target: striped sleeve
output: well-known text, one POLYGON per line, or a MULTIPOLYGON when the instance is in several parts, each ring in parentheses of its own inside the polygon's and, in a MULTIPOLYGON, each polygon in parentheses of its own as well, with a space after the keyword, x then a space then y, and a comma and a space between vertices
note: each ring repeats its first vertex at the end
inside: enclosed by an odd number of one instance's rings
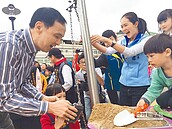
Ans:
MULTIPOLYGON (((41 115, 47 112, 48 108, 48 102, 46 102, 40 101, 42 96, 42 94, 35 91, 30 91, 30 98, 24 97, 27 95, 23 92, 18 92, 18 90, 22 87, 26 87, 22 89, 28 90, 27 86, 22 85, 22 79, 23 81, 25 76, 25 72, 29 71, 24 69, 23 65, 25 65, 23 61, 23 60, 18 58, 20 54, 17 50, 18 49, 16 46, 14 38, 15 37, 9 36, 9 39, 7 40, 4 39, 5 35, 0 34, 0 83, 0 111, 5 111, 14 113, 26 116, 32 116, 41 115), (20 71, 24 71, 23 73, 22 76, 20 71), (31 96, 33 96, 36 98, 31 98, 31 96), (21 77, 24 76, 23 78, 21 77)), ((25 55, 22 55, 22 58, 25 58, 25 55)))

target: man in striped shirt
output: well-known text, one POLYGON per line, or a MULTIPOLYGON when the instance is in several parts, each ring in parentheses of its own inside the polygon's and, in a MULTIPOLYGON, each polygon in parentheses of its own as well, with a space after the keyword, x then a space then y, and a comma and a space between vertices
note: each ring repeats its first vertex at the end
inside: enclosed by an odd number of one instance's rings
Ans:
POLYGON ((56 10, 52 8, 43 7, 36 10, 31 19, 28 29, 20 30, 17 31, 15 30, 8 32, 0 33, 0 129, 14 129, 14 128, 10 119, 8 112, 14 113, 25 116, 38 116, 47 113, 51 113, 62 118, 66 120, 73 119, 77 116, 76 115, 77 109, 70 105, 69 101, 65 100, 59 100, 54 96, 49 97, 44 95, 40 92, 33 86, 27 82, 27 79, 30 74, 30 70, 33 64, 36 53, 39 51, 47 52, 53 47, 60 44, 60 42, 65 33, 66 29, 66 21, 62 15, 56 10))

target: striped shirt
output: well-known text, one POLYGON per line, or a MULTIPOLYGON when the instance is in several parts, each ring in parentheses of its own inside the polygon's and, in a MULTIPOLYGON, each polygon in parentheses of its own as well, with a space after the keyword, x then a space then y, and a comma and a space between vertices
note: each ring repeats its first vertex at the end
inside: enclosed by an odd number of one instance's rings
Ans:
POLYGON ((34 116, 41 115, 47 112, 48 108, 48 102, 45 102, 41 101, 43 94, 37 91, 37 89, 32 85, 26 81, 30 74, 30 71, 37 51, 35 47, 30 34, 29 29, 13 31, 8 32, 0 33, 0 111, 5 112, 10 112, 18 114, 25 116, 34 116))

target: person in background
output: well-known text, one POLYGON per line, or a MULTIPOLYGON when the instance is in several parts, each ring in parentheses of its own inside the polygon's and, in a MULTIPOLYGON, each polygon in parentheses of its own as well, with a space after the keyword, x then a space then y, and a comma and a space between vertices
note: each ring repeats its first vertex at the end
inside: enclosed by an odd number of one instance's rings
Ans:
POLYGON ((37 68, 41 68, 41 67, 38 61, 34 61, 34 66, 39 67, 37 68))
POLYGON ((158 16, 157 19, 158 24, 159 26, 159 30, 164 33, 170 35, 172 35, 172 9, 166 9, 162 11, 161 11, 158 16))
POLYGON ((54 72, 56 77, 55 78, 55 83, 59 83, 60 84, 65 88, 66 94, 66 99, 70 101, 72 103, 74 103, 78 101, 77 94, 75 90, 75 79, 74 72, 72 68, 68 63, 67 59, 64 56, 58 48, 52 48, 48 53, 48 57, 50 61, 50 62, 54 63, 54 72))
POLYGON ((152 78, 150 87, 148 89, 143 95, 137 104, 137 107, 144 107, 142 106, 146 103, 150 105, 156 98, 156 102, 160 105, 161 108, 168 108, 172 109, 172 65, 172 38, 168 35, 161 33, 163 34, 158 34, 149 39, 146 43, 144 47, 144 53, 147 55, 149 63, 153 66, 154 66, 154 69, 152 73, 152 78), (168 90, 162 93, 164 87, 168 88, 168 90))
MULTIPOLYGON (((120 103, 119 102, 119 96, 118 98, 120 88, 119 77, 120 79, 122 64, 123 64, 123 60, 119 52, 116 52, 116 53, 109 55, 105 55, 108 61, 108 65, 105 71, 105 77, 104 82, 105 82, 104 86, 106 90, 107 88, 107 92, 110 99, 111 103, 116 104, 120 103)), ((113 41, 117 41, 117 37, 115 33, 111 30, 107 30, 102 33, 102 36, 106 37, 112 40, 113 41)), ((102 44, 106 47, 108 47, 106 43, 102 44)))
POLYGON ((41 72, 44 76, 45 74, 45 72, 47 65, 46 63, 42 63, 41 66, 41 72))
POLYGON ((133 12, 127 12, 129 13, 124 14, 121 19, 121 27, 122 31, 125 35, 123 39, 118 43, 108 38, 102 36, 96 35, 91 36, 91 41, 93 46, 102 52, 108 55, 118 52, 120 52, 124 58, 124 62, 122 67, 121 74, 119 81, 121 83, 120 90, 120 105, 132 106, 136 106, 136 105, 140 98, 146 91, 150 84, 150 79, 148 73, 148 61, 146 56, 143 52, 143 47, 145 43, 150 37, 146 32, 148 32, 147 27, 147 25, 144 19, 140 18, 133 12), (108 48, 101 45, 100 42, 106 43, 109 47, 108 48))
POLYGON ((75 52, 74 56, 72 60, 72 67, 74 70, 76 72, 80 70, 80 68, 78 64, 78 57, 80 52, 83 52, 83 50, 78 48, 78 49, 75 50, 75 52))
POLYGON ((30 80, 33 86, 34 86, 44 94, 48 84, 47 81, 46 77, 41 73, 41 71, 40 67, 32 67, 30 76, 31 78, 31 80, 30 80), (40 86, 41 87, 38 86, 39 84, 40 86), (40 77, 40 81, 39 79, 40 77))
MULTIPOLYGON (((50 113, 45 113, 47 114, 42 115, 40 120, 42 128, 43 129, 80 129, 80 126, 78 120, 75 122, 74 123, 70 122, 66 122, 64 119, 57 117, 54 115, 50 113)), ((66 94, 65 90, 60 84, 56 83, 55 84, 49 85, 47 89, 46 90, 45 94, 48 96, 56 96, 61 100, 65 100, 66 98, 66 94)))
POLYGON ((45 69, 45 74, 48 84, 48 85, 56 83, 55 82, 55 78, 54 67, 50 66, 47 66, 46 71, 45 69))
POLYGON ((59 11, 53 8, 46 7, 42 7, 37 9, 34 13, 29 24, 29 28, 4 32, 0 33, 0 76, 1 74, 0 83, 0 128, 5 129, 14 129, 12 122, 9 117, 9 112, 17 114, 24 116, 39 116, 46 113, 51 113, 66 120, 75 119, 77 110, 73 105, 72 107, 70 102, 66 100, 60 100, 55 96, 48 96, 44 95, 35 88, 32 84, 27 81, 27 79, 30 75, 31 70, 35 57, 36 53, 39 51, 47 52, 53 47, 60 44, 60 42, 66 31, 66 21, 59 11))
MULTIPOLYGON (((80 89, 84 92, 84 104, 83 104, 85 107, 86 120, 88 120, 90 116, 92 109, 91 104, 90 95, 87 79, 86 66, 85 62, 84 53, 81 53, 78 58, 78 63, 80 67, 80 69, 76 74, 76 76, 75 76, 80 89)), ((95 68, 96 74, 96 78, 98 82, 98 90, 100 90, 100 86, 103 85, 104 85, 104 81, 102 75, 101 69, 99 68, 95 68)))
MULTIPOLYGON (((159 31, 162 33, 164 33, 168 35, 172 35, 172 9, 166 9, 162 11, 161 11, 158 16, 157 19, 158 24, 159 28, 159 31)), ((154 67, 150 65, 149 64, 148 69, 150 78, 151 78, 151 74, 154 67)))

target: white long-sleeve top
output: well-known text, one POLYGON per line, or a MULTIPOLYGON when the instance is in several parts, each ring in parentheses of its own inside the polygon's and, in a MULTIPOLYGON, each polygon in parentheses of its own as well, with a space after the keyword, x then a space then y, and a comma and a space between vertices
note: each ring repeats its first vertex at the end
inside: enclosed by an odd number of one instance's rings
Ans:
MULTIPOLYGON (((120 54, 123 54, 125 58, 137 55, 138 54, 143 52, 143 48, 147 40, 153 36, 149 36, 145 38, 141 41, 139 42, 141 43, 136 44, 133 46, 129 48, 127 47, 125 47, 125 51, 124 49, 123 53, 120 54)), ((109 47, 107 48, 106 49, 106 53, 104 54, 109 55, 110 55, 117 52, 114 48, 110 47, 109 47)), ((121 44, 120 40, 119 42, 116 42, 120 44, 121 44)))

